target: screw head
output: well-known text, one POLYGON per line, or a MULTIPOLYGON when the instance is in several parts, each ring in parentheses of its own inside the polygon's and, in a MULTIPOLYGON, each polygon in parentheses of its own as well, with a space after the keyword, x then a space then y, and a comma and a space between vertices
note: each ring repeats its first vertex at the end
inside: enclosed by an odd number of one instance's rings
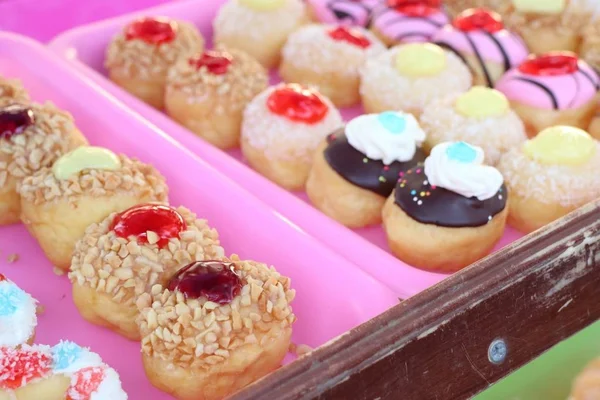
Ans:
POLYGON ((488 358, 491 363, 496 364, 501 364, 506 358, 508 351, 507 345, 503 339, 495 339, 490 345, 488 349, 488 358))

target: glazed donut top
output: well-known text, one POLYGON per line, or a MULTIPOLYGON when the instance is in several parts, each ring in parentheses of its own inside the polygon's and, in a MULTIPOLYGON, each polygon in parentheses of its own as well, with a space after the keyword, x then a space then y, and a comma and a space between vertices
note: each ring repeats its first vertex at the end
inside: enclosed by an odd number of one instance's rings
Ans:
POLYGON ((132 22, 113 38, 107 49, 105 67, 110 70, 118 70, 129 76, 144 79, 154 79, 165 76, 168 68, 172 66, 179 57, 193 54, 202 51, 204 47, 204 40, 195 27, 190 23, 159 17, 146 17, 132 22))
POLYGON ((499 171, 492 167, 483 165, 484 154, 482 149, 463 142, 446 142, 435 146, 423 166, 418 166, 401 174, 395 189, 395 203, 409 216, 421 223, 447 227, 475 227, 485 225, 505 208, 507 195, 502 176, 499 171))
POLYGON ((21 289, 15 284, 7 279, 4 275, 0 274, 0 347, 7 346, 17 346, 26 342, 32 338, 37 324, 37 314, 36 316, 37 302, 30 295, 21 289))
POLYGON ((8 105, 12 103, 29 103, 29 96, 23 87, 20 81, 17 80, 7 79, 0 77, 0 107, 8 105))
POLYGON ((490 62, 501 64, 505 71, 523 62, 527 57, 529 52, 523 40, 517 35, 505 29, 500 15, 487 9, 480 8, 465 10, 454 19, 452 25, 447 25, 433 36, 432 41, 455 52, 458 56, 474 55, 486 79, 487 85, 492 87, 494 83, 486 63, 490 62))
POLYGON ((70 379, 70 383, 66 393, 66 398, 72 400, 127 400, 127 394, 123 391, 118 374, 114 370, 103 363, 99 355, 79 346, 72 342, 64 341, 53 347, 38 345, 31 346, 24 344, 17 348, 11 347, 0 347, 0 390, 13 391, 42 379, 46 379, 54 375, 63 375, 70 379))
POLYGON ((75 142, 72 133, 76 130, 72 116, 66 112, 60 110, 50 103, 46 103, 42 105, 36 104, 23 105, 13 104, 0 108, 0 153, 4 162, 0 161, 0 187, 4 184, 8 175, 21 179, 51 164, 63 154, 80 144, 75 142))
POLYGON ((66 198, 72 200, 85 196, 106 197, 121 193, 133 193, 138 197, 151 197, 160 202, 167 202, 168 189, 163 176, 152 166, 141 162, 134 158, 130 159, 126 155, 111 156, 112 153, 107 150, 96 156, 87 159, 85 156, 90 154, 85 147, 66 154, 54 164, 63 167, 58 174, 54 168, 43 168, 34 174, 24 179, 18 189, 21 196, 28 201, 40 204, 66 198))
POLYGON ((575 54, 568 52, 551 52, 545 54, 531 57, 521 64, 518 68, 514 68, 504 75, 497 83, 496 88, 505 94, 509 100, 519 102, 536 108, 560 110, 578 108, 591 101, 596 95, 600 86, 600 80, 596 72, 583 60, 579 60, 575 54))
POLYGON ((167 279, 183 266, 191 262, 207 259, 221 259, 224 255, 224 251, 219 242, 218 234, 215 229, 210 228, 206 220, 197 219, 195 214, 183 207, 175 208, 157 204, 146 204, 133 207, 121 213, 114 213, 98 224, 93 224, 87 229, 84 237, 76 245, 69 275, 71 282, 87 286, 113 297, 122 304, 133 305, 137 297, 151 288, 155 284, 165 284, 167 279))
POLYGON ((264 345, 284 329, 289 329, 296 319, 290 305, 296 294, 290 286, 290 280, 263 264, 250 261, 240 261, 237 256, 232 256, 231 260, 197 262, 183 268, 165 288, 160 285, 153 286, 150 293, 142 294, 137 303, 141 316, 139 325, 142 336, 142 352, 147 355, 157 357, 186 369, 191 368, 209 369, 227 360, 235 352, 248 344, 264 345))
POLYGON ((373 12, 372 23, 373 28, 386 38, 395 42, 425 42, 430 40, 436 32, 449 22, 447 15, 443 12, 440 0, 383 0, 382 3, 375 7, 373 12))
POLYGON ((366 28, 370 25, 371 19, 371 14, 374 7, 382 0, 306 0, 311 8, 313 14, 317 21, 328 24, 341 24, 354 26, 358 26, 366 28))

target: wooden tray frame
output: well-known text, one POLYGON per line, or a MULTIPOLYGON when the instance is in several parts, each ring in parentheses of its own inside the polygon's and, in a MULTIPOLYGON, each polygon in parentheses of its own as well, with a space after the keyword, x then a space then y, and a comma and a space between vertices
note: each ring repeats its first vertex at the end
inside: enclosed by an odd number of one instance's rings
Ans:
POLYGON ((342 335, 291 364, 282 368, 233 396, 232 400, 353 399, 375 400, 468 399, 562 341, 600 318, 600 201, 584 206, 565 217, 521 239, 425 291, 403 302, 381 315, 342 335))

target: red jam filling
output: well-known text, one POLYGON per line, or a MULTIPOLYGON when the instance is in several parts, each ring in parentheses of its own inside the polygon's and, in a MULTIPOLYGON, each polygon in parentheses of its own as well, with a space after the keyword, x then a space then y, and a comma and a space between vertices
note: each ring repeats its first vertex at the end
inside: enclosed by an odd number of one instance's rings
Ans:
POLYGON ((240 293, 242 286, 242 282, 239 276, 234 272, 232 264, 219 261, 198 261, 190 264, 180 270, 170 281, 168 285, 168 290, 182 292, 186 298, 197 298, 204 297, 208 300, 222 305, 231 303, 234 297, 240 293))
POLYGON ((5 281, 6 279, 6 277, 2 274, 0 272, 0 282, 5 281))
POLYGON ((28 349, 0 348, 0 388, 14 390, 33 380, 43 377, 50 373, 53 360, 50 354, 34 349, 28 349))
POLYGON ((504 25, 501 16, 497 13, 484 8, 475 8, 466 10, 461 13, 454 19, 453 24, 454 27, 464 32, 468 32, 476 30, 483 30, 489 33, 494 33, 504 29, 504 25))
POLYGON ((388 7, 393 8, 397 11, 403 14, 414 17, 426 17, 439 12, 441 5, 441 0, 387 0, 388 7))
POLYGON ((267 105, 270 111, 276 114, 287 118, 293 121, 309 124, 314 124, 320 122, 326 115, 329 110, 327 105, 319 94, 313 90, 305 88, 297 84, 289 84, 278 88, 271 93, 267 100, 267 105))
POLYGON ((89 399, 92 394, 97 391, 105 376, 105 371, 103 367, 87 367, 78 371, 74 374, 75 382, 70 387, 67 392, 67 400, 85 399, 89 399))
POLYGON ((202 54, 192 58, 189 61, 190 65, 194 66, 198 69, 204 67, 211 73, 215 75, 222 75, 227 73, 229 68, 233 61, 233 57, 229 53, 225 52, 215 51, 208 50, 202 54))
POLYGON ((0 110, 0 138, 9 138, 14 135, 22 133, 26 128, 34 124, 35 120, 34 115, 32 110, 20 105, 10 105, 1 109, 0 110))
POLYGON ((125 36, 127 40, 132 40, 137 39, 145 41, 146 43, 158 45, 170 42, 174 40, 176 36, 176 23, 165 19, 148 17, 137 20, 128 25, 125 30, 125 36))
POLYGON ((182 217, 175 209, 162 205, 148 204, 144 205, 135 206, 119 214, 114 218, 111 228, 119 237, 126 238, 131 236, 135 236, 139 244, 148 243, 147 231, 154 232, 159 237, 157 245, 161 248, 168 244, 169 239, 178 237, 179 233, 183 231, 187 228, 186 224, 182 217))
POLYGON ((531 57, 519 66, 519 70, 523 73, 530 75, 541 76, 551 76, 566 75, 574 73, 578 71, 578 58, 574 53, 568 52, 551 52, 542 55, 531 57))
POLYGON ((368 48, 371 43, 367 37, 363 35, 360 31, 343 26, 338 26, 337 28, 329 30, 328 35, 333 39, 339 41, 344 41, 346 42, 362 48, 368 48))

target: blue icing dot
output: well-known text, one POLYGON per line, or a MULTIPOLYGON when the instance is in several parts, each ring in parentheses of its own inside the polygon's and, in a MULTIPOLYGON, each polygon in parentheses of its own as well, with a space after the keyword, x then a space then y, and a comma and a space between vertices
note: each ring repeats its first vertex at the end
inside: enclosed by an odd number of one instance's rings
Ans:
POLYGON ((388 131, 393 134, 397 134, 401 133, 405 130, 406 126, 406 121, 404 117, 400 116, 394 112, 384 112, 378 115, 378 120, 383 126, 388 131))
POLYGON ((80 357, 83 350, 80 346, 72 342, 68 341, 64 341, 56 345, 52 348, 53 361, 54 369, 60 370, 68 368, 72 364, 80 357))
POLYGON ((451 145, 446 149, 446 153, 448 157, 452 160, 461 162, 466 163, 471 163, 475 161, 477 156, 477 152, 475 148, 467 143, 460 141, 462 142, 457 142, 451 145))
POLYGON ((27 299, 27 294, 23 290, 12 284, 7 285, 3 285, 0 288, 0 316, 6 316, 14 314, 20 306, 26 303, 27 299))

